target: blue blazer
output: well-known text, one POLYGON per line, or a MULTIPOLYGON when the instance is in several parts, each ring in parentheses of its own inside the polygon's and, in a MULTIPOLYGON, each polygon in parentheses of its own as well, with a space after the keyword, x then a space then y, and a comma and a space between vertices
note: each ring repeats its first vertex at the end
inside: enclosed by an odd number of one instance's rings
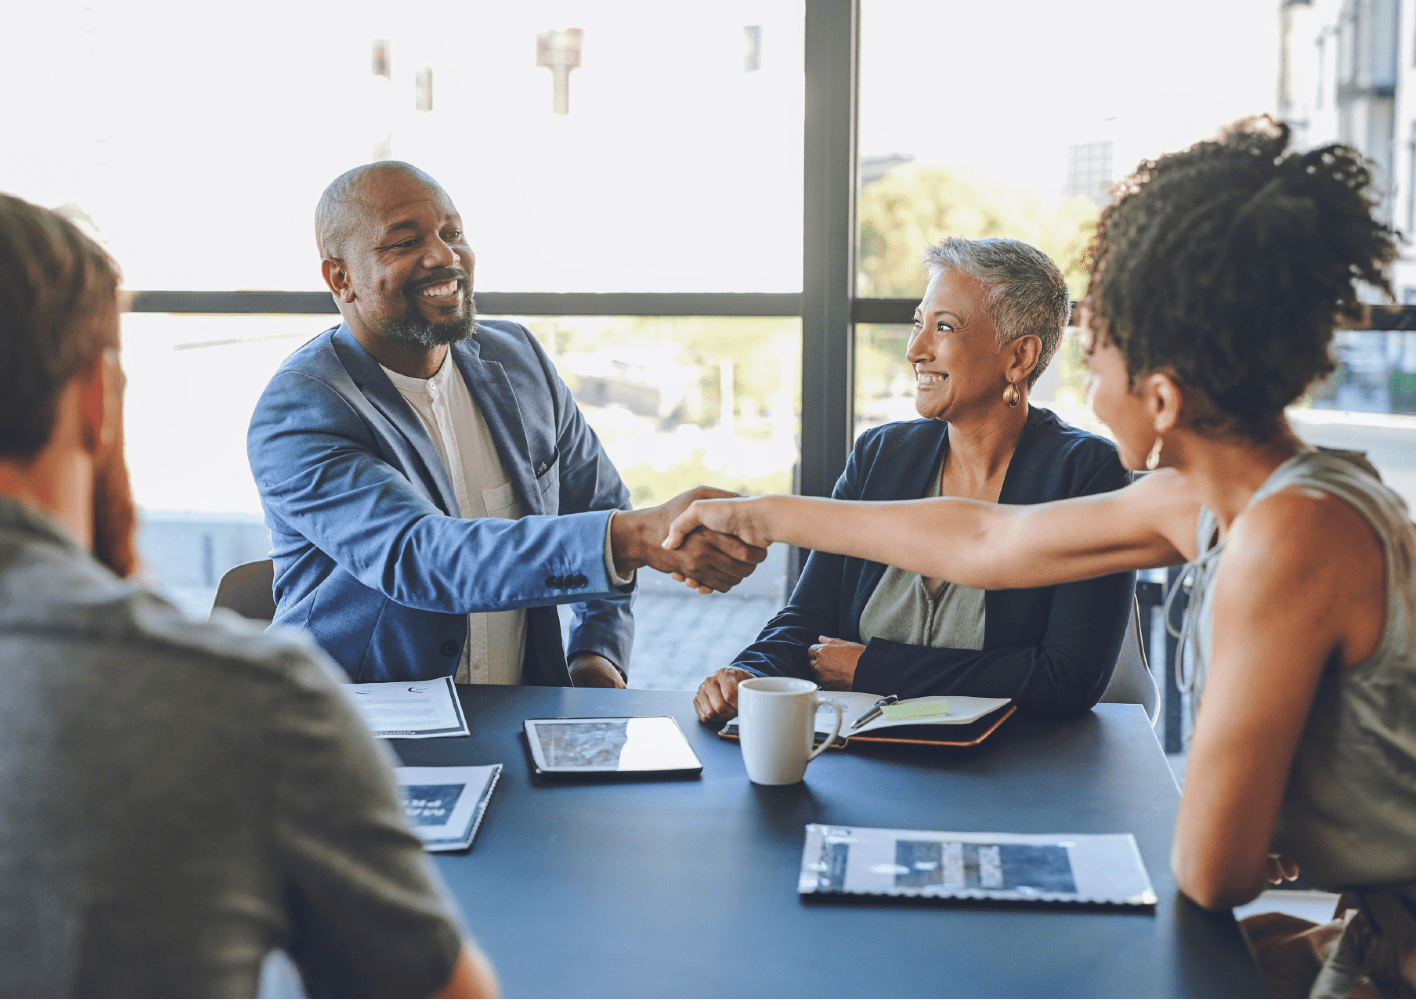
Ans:
MULTIPOLYGON (((984 650, 923 647, 874 637, 859 658, 853 684, 854 690, 905 697, 939 694, 1013 698, 1021 710, 1036 716, 1063 717, 1088 711, 1105 691, 1115 667, 1134 594, 1135 574, 1125 573, 1054 587, 988 591, 985 596, 984 650)), ((740 653, 733 664, 759 674, 781 674, 813 678, 806 651, 822 635, 860 643, 859 617, 885 571, 884 564, 816 552, 810 556, 788 605, 763 629, 756 642, 740 653)), ((1127 485, 1129 478, 1109 441, 1067 425, 1048 410, 1031 408, 999 493, 1001 504, 1029 504, 1109 491, 1127 485)), ((923 498, 948 451, 948 427, 937 420, 891 423, 862 434, 832 495, 840 499, 881 501, 923 498)))
POLYGON ((499 457, 528 516, 518 519, 462 519, 443 463, 422 424, 374 359, 342 324, 314 338, 284 362, 259 399, 248 433, 248 454, 273 539, 275 623, 305 628, 355 681, 430 679, 454 673, 466 638, 467 613, 528 608, 524 681, 534 685, 570 684, 555 604, 573 604, 570 651, 597 653, 626 668, 633 638, 632 587, 618 589, 604 570, 604 545, 610 510, 629 507, 629 493, 538 342, 516 323, 479 320, 475 336, 451 347, 451 355, 491 431, 499 457))

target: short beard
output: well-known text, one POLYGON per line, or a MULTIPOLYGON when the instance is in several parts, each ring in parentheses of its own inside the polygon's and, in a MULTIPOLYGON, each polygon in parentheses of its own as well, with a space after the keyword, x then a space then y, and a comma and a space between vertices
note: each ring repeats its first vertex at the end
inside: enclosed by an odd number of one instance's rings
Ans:
POLYGON ((135 572, 138 563, 135 545, 136 512, 124 452, 121 432, 105 451, 96 458, 94 469, 93 507, 93 556, 120 578, 127 578, 135 572))
POLYGON ((463 278, 457 278, 466 299, 466 308, 462 316, 450 321, 438 323, 425 319, 420 312, 416 291, 409 287, 404 290, 407 307, 403 315, 388 321, 381 326, 381 332, 429 349, 462 341, 472 336, 476 327, 475 299, 463 278))

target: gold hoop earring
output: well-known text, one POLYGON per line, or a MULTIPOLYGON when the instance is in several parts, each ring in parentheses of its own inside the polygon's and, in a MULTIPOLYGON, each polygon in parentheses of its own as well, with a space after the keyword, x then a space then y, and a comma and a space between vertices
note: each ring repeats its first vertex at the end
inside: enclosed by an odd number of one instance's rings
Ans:
POLYGON ((1016 385, 1010 381, 1002 394, 1005 402, 1010 408, 1014 408, 1018 406, 1021 399, 1021 394, 1016 385))
POLYGON ((1163 446, 1163 439, 1158 434, 1145 462, 1145 467, 1147 471, 1153 471, 1158 468, 1163 446))

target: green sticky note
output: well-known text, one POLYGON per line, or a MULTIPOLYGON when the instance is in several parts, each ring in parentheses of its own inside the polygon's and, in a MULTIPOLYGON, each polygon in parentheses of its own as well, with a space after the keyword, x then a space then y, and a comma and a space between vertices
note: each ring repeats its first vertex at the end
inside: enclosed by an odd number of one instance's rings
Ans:
POLYGON ((882 719, 893 722, 899 722, 942 717, 948 715, 948 701, 943 698, 928 698, 885 706, 882 711, 882 719))

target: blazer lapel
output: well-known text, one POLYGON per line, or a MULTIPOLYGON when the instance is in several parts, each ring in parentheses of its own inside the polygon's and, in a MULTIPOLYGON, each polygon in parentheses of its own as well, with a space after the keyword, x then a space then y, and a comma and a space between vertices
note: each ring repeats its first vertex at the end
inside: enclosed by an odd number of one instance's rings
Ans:
POLYGON ((353 380, 373 406, 402 434, 419 457, 437 492, 433 498, 449 516, 460 517, 460 509, 443 461, 421 422, 373 357, 359 343, 342 323, 333 338, 340 357, 353 380))
POLYGON ((916 454, 909 455, 907 460, 900 461, 900 479, 888 485, 888 489, 881 495, 880 499, 921 499, 938 486, 937 479, 949 446, 947 423, 937 422, 938 426, 930 425, 928 429, 936 433, 922 436, 916 454))
MULTIPOLYGON (((893 454, 865 473, 865 481, 858 486, 862 500, 885 501, 923 498, 934 486, 948 448, 947 424, 928 424, 912 433, 900 454, 893 454)), ((859 620, 866 604, 881 580, 887 568, 885 564, 862 560, 851 560, 860 566, 859 577, 842 624, 853 623, 848 635, 840 636, 850 641, 860 641, 859 620)))
POLYGON ((512 386, 502 365, 497 362, 482 360, 474 338, 452 345, 453 357, 468 386, 494 441, 500 461, 525 511, 530 514, 544 514, 541 497, 530 461, 530 448, 522 418, 512 386))

